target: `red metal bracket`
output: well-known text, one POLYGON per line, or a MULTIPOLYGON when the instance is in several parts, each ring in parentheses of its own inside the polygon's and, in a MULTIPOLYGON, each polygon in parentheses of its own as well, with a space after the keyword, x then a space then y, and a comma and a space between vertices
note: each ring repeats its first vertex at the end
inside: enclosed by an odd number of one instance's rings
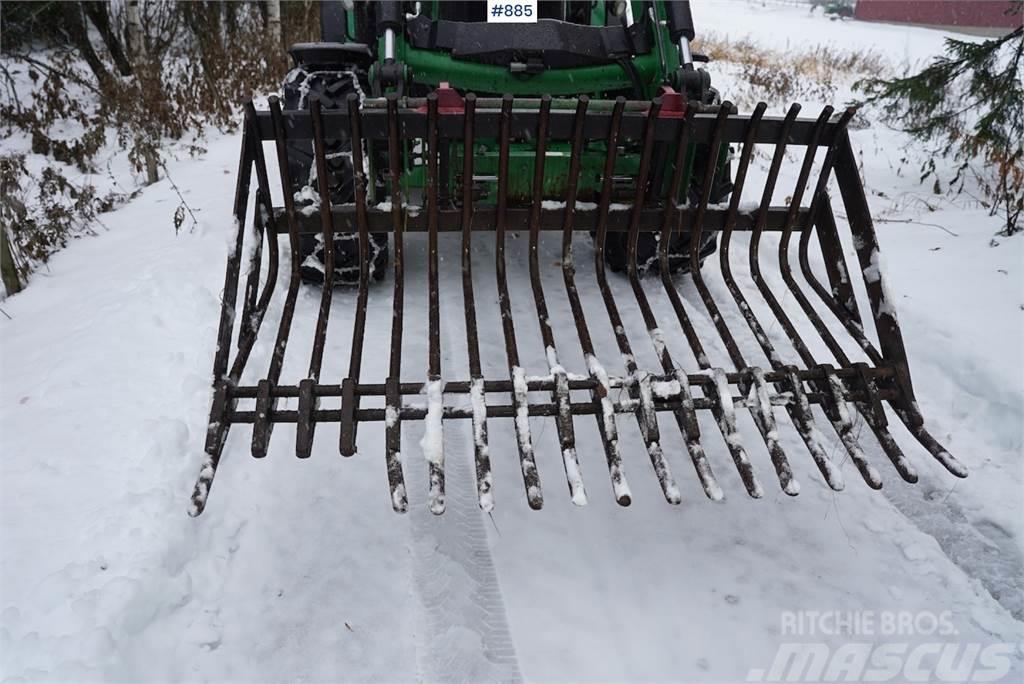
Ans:
POLYGON ((680 119, 684 117, 687 107, 687 102, 684 96, 669 86, 663 86, 659 95, 662 101, 662 107, 659 113, 659 118, 680 119))
MULTIPOLYGON (((461 115, 465 113, 465 101, 458 91, 450 87, 449 82, 441 82, 438 87, 434 90, 438 98, 438 113, 442 115, 449 114, 457 114, 461 115)), ((416 109, 419 113, 427 113, 427 105, 425 104, 416 109)))

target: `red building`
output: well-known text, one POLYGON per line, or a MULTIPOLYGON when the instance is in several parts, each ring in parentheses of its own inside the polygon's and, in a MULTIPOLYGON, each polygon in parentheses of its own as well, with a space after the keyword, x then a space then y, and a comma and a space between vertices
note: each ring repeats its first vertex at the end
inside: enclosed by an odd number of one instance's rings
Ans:
POLYGON ((1024 19, 1020 11, 1013 13, 1013 8, 1021 5, 1009 0, 857 0, 854 16, 857 20, 931 25, 967 28, 1004 28, 1013 29, 1021 26, 1024 19))

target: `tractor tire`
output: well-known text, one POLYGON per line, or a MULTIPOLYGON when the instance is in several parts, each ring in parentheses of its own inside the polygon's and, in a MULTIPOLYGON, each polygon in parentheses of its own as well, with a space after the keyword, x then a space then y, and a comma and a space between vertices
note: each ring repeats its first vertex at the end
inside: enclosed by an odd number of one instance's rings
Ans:
MULTIPOLYGON (((637 248, 637 258, 638 270, 641 276, 651 273, 660 273, 660 262, 659 255, 661 234, 654 232, 639 233, 637 248)), ((617 273, 626 272, 628 265, 628 253, 629 235, 625 232, 608 232, 606 239, 604 256, 607 267, 617 273)), ((669 273, 673 274, 689 272, 691 263, 690 254, 690 244, 691 234, 687 232, 673 233, 668 252, 669 273)), ((732 188, 730 171, 727 165, 724 179, 717 179, 712 191, 709 204, 716 204, 724 201, 728 198, 732 188)), ((704 231, 699 249, 699 264, 717 250, 717 231, 704 231)), ((691 184, 689 191, 689 202, 692 207, 699 201, 703 180, 696 177, 691 184)), ((707 157, 698 150, 695 165, 702 165, 707 157)))
MULTIPOLYGON (((285 110, 307 110, 309 94, 318 94, 323 109, 339 109, 347 106, 347 96, 353 93, 360 95, 367 90, 366 76, 354 67, 340 67, 334 70, 306 70, 298 66, 287 76, 283 85, 283 104, 285 110)), ((311 141, 287 141, 289 169, 297 212, 316 204, 319 200, 313 145, 311 141)), ((329 187, 332 205, 354 202, 354 178, 351 155, 351 143, 347 133, 340 132, 338 138, 325 140, 326 161, 330 175, 329 187)), ((334 235, 334 282, 338 284, 357 284, 359 279, 359 241, 357 233, 342 233, 334 235)), ((306 234, 299 235, 300 274, 303 282, 318 285, 323 283, 325 275, 323 234, 306 234)), ((387 233, 369 233, 370 275, 373 280, 381 280, 386 274, 389 253, 387 233)))

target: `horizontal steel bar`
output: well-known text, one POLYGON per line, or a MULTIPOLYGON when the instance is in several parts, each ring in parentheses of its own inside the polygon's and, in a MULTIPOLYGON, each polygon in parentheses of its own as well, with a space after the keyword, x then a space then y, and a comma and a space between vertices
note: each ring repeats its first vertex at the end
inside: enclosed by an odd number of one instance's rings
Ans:
MULTIPOLYGON (((356 228, 356 207, 353 203, 332 206, 333 225, 336 232, 354 232, 356 228)), ((390 206, 368 207, 367 224, 370 232, 383 233, 394 229, 390 206)), ((494 232, 497 219, 497 207, 486 205, 474 207, 472 223, 474 232, 494 232)), ((599 212, 585 203, 578 203, 573 229, 577 231, 596 231, 599 212)), ((438 209, 438 232, 461 232, 462 209, 450 207, 438 209)), ((628 232, 632 206, 622 205, 610 210, 608 216, 608 230, 614 232, 628 232)), ((530 207, 513 207, 506 210, 506 230, 525 231, 529 228, 530 207)), ((656 232, 661 231, 664 213, 662 209, 655 206, 642 209, 639 230, 643 232, 656 232)), ((546 208, 540 212, 540 231, 561 231, 564 221, 564 208, 546 208)), ((419 206, 406 207, 408 218, 403 229, 408 232, 428 232, 428 215, 419 206)), ((707 209, 702 222, 704 231, 718 231, 724 228, 728 211, 724 209, 707 209)), ((765 231, 784 231, 788 207, 771 207, 765 231)), ((319 214, 301 215, 296 216, 299 233, 318 233, 322 231, 319 214)), ((753 231, 755 214, 743 212, 737 215, 733 231, 753 231)), ((681 231, 692 230, 695 209, 685 208, 681 211, 681 231)), ((810 224, 806 219, 807 209, 801 208, 798 213, 797 232, 810 224)), ((287 226, 279 220, 274 222, 280 234, 287 233, 287 226)), ((275 216, 281 217, 283 209, 275 208, 275 216)))
MULTIPOLYGON (((362 134, 369 140, 386 140, 388 133, 387 110, 368 100, 363 103, 362 118, 362 134)), ((592 101, 584 123, 584 138, 590 140, 606 140, 610 132, 612 112, 596 108, 597 102, 592 101)), ((425 138, 427 134, 427 112, 402 106, 398 111, 404 138, 425 138)), ((536 134, 538 111, 513 108, 511 116, 511 139, 529 139, 536 134)), ((305 111, 289 111, 284 113, 287 136, 291 140, 312 139, 313 132, 310 114, 305 111)), ((500 126, 500 106, 485 106, 501 100, 477 99, 475 126, 479 131, 498 131, 500 126)), ((552 140, 570 140, 573 130, 574 111, 570 109, 554 109, 550 115, 549 131, 552 140)), ((622 116, 620 138, 640 140, 647 117, 646 110, 627 109, 622 116)), ((750 116, 735 114, 727 117, 722 140, 728 143, 743 141, 750 116)), ((442 113, 438 122, 440 138, 459 140, 463 134, 463 115, 442 113)), ((654 130, 654 140, 661 142, 674 142, 684 119, 679 118, 658 118, 654 130)), ((777 143, 782 127, 782 117, 764 117, 757 133, 756 143, 777 143)), ((810 140, 815 119, 796 119, 789 133, 789 145, 805 145, 810 140)), ((332 137, 332 131, 348 131, 348 112, 340 110, 324 110, 323 115, 327 138, 332 137)), ((710 138, 715 114, 696 114, 692 142, 705 142, 710 138)), ((261 138, 268 141, 274 138, 269 112, 258 111, 257 122, 261 138)), ((831 144, 837 126, 831 122, 825 127, 819 140, 820 144, 831 144)))
MULTIPOLYGON (((546 417, 557 416, 561 407, 556 403, 545 402, 526 404, 530 416, 546 417)), ((486 404, 487 418, 514 418, 518 407, 511 404, 486 404)), ((354 411, 355 421, 386 421, 386 408, 361 408, 354 411)), ((473 415, 473 406, 443 406, 443 419, 471 419, 473 415)), ((421 420, 425 418, 428 410, 426 406, 403 406, 398 409, 399 420, 421 420)), ((226 412, 226 420, 233 423, 254 423, 256 411, 232 409, 226 412)), ((339 422, 341 418, 341 409, 317 409, 312 415, 315 422, 339 422)), ((602 405, 587 401, 571 404, 571 415, 591 415, 602 409, 602 405)), ((299 412, 295 410, 274 410, 268 420, 279 423, 294 423, 298 421, 299 412)), ((663 399, 654 398, 653 405, 655 411, 677 411, 683 404, 679 398, 663 399)), ((639 399, 627 399, 611 402, 616 413, 632 413, 636 411, 639 399)), ((713 398, 696 397, 691 400, 695 410, 713 410, 717 404, 713 398)), ((816 392, 807 392, 805 396, 810 404, 820 404, 830 401, 828 397, 816 392)), ((847 401, 864 401, 868 395, 862 391, 848 392, 847 401)), ((747 399, 734 395, 731 400, 736 409, 749 408, 747 399)), ((891 390, 879 391, 879 398, 887 400, 897 398, 898 393, 891 390)), ((780 395, 773 395, 773 405, 787 405, 788 400, 780 395)))
MULTIPOLYGON (((557 388, 554 378, 528 377, 527 382, 528 391, 552 391, 557 388)), ((355 388, 355 392, 363 396, 384 396, 386 385, 382 383, 360 383, 355 388)), ((867 367, 863 372, 874 381, 896 378, 895 371, 889 367, 867 367)), ((510 392, 514 385, 509 379, 484 380, 484 392, 510 392)), ((441 391, 446 394, 469 394, 472 381, 447 381, 441 391)), ((569 381, 570 390, 586 390, 597 389, 597 383, 588 377, 573 376, 569 381)), ((229 389, 229 398, 254 398, 258 395, 256 386, 237 386, 229 389)), ((317 384, 314 389, 314 396, 342 396, 342 385, 317 384)), ((799 370, 796 375, 803 382, 826 380, 826 374, 821 369, 799 370)), ((686 375, 691 386, 713 386, 716 380, 709 375, 701 373, 686 375)), ((832 370, 836 377, 857 382, 861 377, 859 369, 851 368, 836 368, 832 370)), ((423 382, 407 382, 398 384, 400 394, 420 394, 423 388, 423 382)), ((765 380, 770 383, 786 382, 790 377, 786 371, 764 371, 765 380)), ((299 397, 297 386, 282 386, 275 388, 275 397, 299 397)), ((725 373, 728 383, 739 385, 745 382, 746 376, 744 372, 725 373)), ((671 382, 678 379, 675 374, 669 375, 649 374, 650 382, 671 382)), ((609 378, 609 386, 614 389, 627 386, 628 379, 613 376, 609 378)))

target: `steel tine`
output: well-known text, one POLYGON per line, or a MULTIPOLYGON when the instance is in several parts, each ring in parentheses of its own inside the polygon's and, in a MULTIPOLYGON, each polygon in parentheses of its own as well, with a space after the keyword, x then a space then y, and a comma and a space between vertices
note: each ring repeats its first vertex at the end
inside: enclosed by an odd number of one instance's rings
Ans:
MULTIPOLYGON (((784 124, 782 133, 777 143, 750 240, 748 259, 751 275, 762 296, 785 331, 798 355, 809 368, 818 365, 764 279, 760 269, 759 254, 760 239, 767 221, 767 216, 787 144, 789 126, 784 124)), ((869 486, 876 489, 881 487, 881 481, 876 470, 869 464, 856 438, 852 422, 842 420, 849 417, 844 405, 835 405, 835 401, 842 401, 842 395, 837 396, 828 386, 827 376, 821 390, 826 400, 823 406, 825 413, 858 470, 869 486)), ((798 183, 798 188, 802 188, 809 173, 808 157, 813 161, 814 149, 828 117, 819 117, 805 156, 806 175, 801 169, 802 183, 798 183)), ((791 125, 801 107, 794 103, 786 114, 786 121, 791 125)), ((790 218, 796 218, 797 212, 793 208, 801 199, 795 194, 791 201, 790 218)))
POLYGON ((267 376, 259 381, 256 400, 256 417, 253 425, 252 456, 259 458, 265 458, 274 424, 270 416, 277 404, 273 395, 280 376, 300 284, 298 232, 293 196, 291 191, 285 128, 279 100, 273 96, 269 100, 272 124, 274 132, 288 228, 291 254, 291 272, 288 289, 267 376))
MULTIPOLYGON (((665 497, 669 503, 678 504, 682 499, 661 446, 655 407, 648 374, 640 372, 606 275, 604 255, 607 233, 608 215, 611 201, 612 183, 619 139, 621 114, 617 121, 613 119, 614 128, 610 131, 604 168, 595 241, 595 269, 598 284, 606 310, 627 374, 629 395, 636 403, 635 413, 643 441, 665 497)), ((647 140, 641 155, 641 170, 637 186, 645 186, 649 170, 653 138, 652 118, 649 114, 647 140)), ((655 100, 650 107, 655 119, 660 108, 660 101, 655 100)), ((625 98, 618 97, 615 106, 620 112, 625 105, 625 98)), ((628 260, 635 261, 635 245, 631 244, 634 249, 628 260)), ((637 195, 647 191, 645 187, 638 187, 637 195)))
POLYGON ((559 408, 555 421, 566 478, 572 502, 577 505, 586 505, 587 499, 577 455, 567 372, 560 364, 540 276, 539 260, 540 209, 543 199, 545 158, 547 149, 548 127, 552 98, 546 94, 541 97, 538 122, 530 218, 529 249, 529 263, 531 283, 542 340, 544 345, 549 371, 555 383, 552 399, 559 408))
MULTIPOLYGON (((806 243, 801 239, 801 263, 806 277, 824 303, 858 343, 875 366, 883 366, 886 362, 877 349, 866 336, 863 328, 858 321, 852 319, 845 313, 846 309, 826 290, 815 280, 806 255, 806 243)), ((920 424, 916 424, 908 415, 897 406, 893 406, 898 416, 924 447, 945 467, 953 474, 959 477, 965 477, 967 472, 965 467, 947 452, 920 424)), ((835 233, 834 219, 827 195, 820 208, 817 217, 818 226, 829 225, 826 229, 829 233, 835 233)), ((879 415, 876 410, 871 412, 880 418, 884 418, 884 411, 879 415)))
MULTIPOLYGON (((646 181, 649 167, 642 167, 636 191, 629 229, 629 237, 627 271, 632 289, 643 317, 649 335, 664 372, 676 378, 677 391, 668 392, 666 398, 679 395, 680 405, 673 412, 704 492, 711 500, 721 500, 724 495, 712 471, 700 442, 700 432, 693 406, 693 400, 686 374, 677 369, 667 347, 662 340, 660 329, 642 285, 637 262, 640 217, 647 194, 646 181)), ((666 206, 665 223, 669 222, 681 182, 686 156, 688 129, 683 123, 678 143, 675 172, 665 199, 666 206)), ((656 99, 649 111, 644 137, 644 149, 648 150, 653 146, 654 130, 659 114, 660 100, 656 99)))
POLYGON ((956 477, 967 477, 967 469, 927 432, 915 400, 906 359, 906 353, 899 325, 891 309, 885 306, 886 300, 877 264, 879 248, 864 190, 848 133, 844 132, 840 137, 838 153, 836 158, 835 171, 851 230, 854 236, 857 255, 875 326, 877 340, 887 359, 897 372, 897 383, 902 395, 900 401, 891 403, 901 421, 940 464, 956 477))
POLYGON ((401 373, 404 301, 404 228, 401 181, 403 159, 402 150, 402 139, 399 134, 398 99, 397 94, 387 94, 388 125, 388 154, 393 242, 393 287, 392 322, 388 379, 386 379, 385 459, 392 505, 396 512, 403 513, 408 510, 408 500, 402 467, 401 446, 401 423, 400 416, 402 397, 399 386, 401 373))
MULTIPOLYGON (((235 384, 239 376, 224 378, 228 368, 243 244, 247 207, 256 148, 262 144, 255 123, 255 109, 251 100, 244 107, 245 114, 233 213, 237 233, 225 266, 225 281, 213 367, 213 397, 204 448, 205 455, 190 498, 189 515, 196 518, 205 508, 230 426, 223 418, 227 410, 234 407, 235 402, 228 399, 229 384, 235 384)), ((243 367, 249 354, 239 349, 235 357, 235 363, 243 367)), ((259 198, 257 194, 254 215, 259 216, 259 198)))
MULTIPOLYGON (((702 276, 700 256, 704 219, 713 189, 718 159, 728 112, 732 110, 732 103, 725 101, 721 106, 713 131, 699 202, 694 219, 690 242, 690 275, 733 364, 744 380, 739 384, 741 395, 748 398, 748 407, 765 444, 783 490, 787 495, 794 496, 800 492, 799 482, 794 478, 791 467, 780 442, 769 394, 762 370, 756 367, 748 368, 741 352, 702 276)), ((741 192, 742 188, 734 188, 734 192, 741 192)))
POLYGON ((357 227, 359 247, 359 281, 347 378, 343 379, 339 451, 344 456, 353 456, 356 452, 357 423, 355 418, 359 403, 359 395, 356 389, 360 378, 366 319, 366 308, 369 284, 369 239, 367 229, 366 189, 367 185, 366 172, 363 163, 364 158, 359 96, 352 92, 346 97, 350 131, 357 227))
MULTIPOLYGON (((572 252, 572 239, 581 159, 584 142, 584 126, 589 100, 584 94, 578 100, 573 123, 572 149, 568 174, 565 212, 563 221, 562 262, 563 277, 578 336, 591 380, 595 382, 595 388, 590 391, 596 421, 604 449, 615 501, 620 505, 627 506, 631 504, 631 492, 624 472, 619 445, 615 410, 610 395, 610 381, 597 358, 575 281, 575 270, 572 252)), ((613 110, 612 129, 617 130, 621 112, 613 110)))
MULTIPOLYGON (((754 473, 736 426, 734 408, 727 382, 725 386, 726 393, 722 395, 720 382, 702 385, 702 390, 711 402, 712 413, 747 492, 752 498, 762 498, 763 489, 754 473)), ((696 360, 701 369, 714 375, 709 359, 694 328, 670 273, 668 250, 673 230, 667 206, 661 235, 659 259, 662 283, 673 309, 696 360)), ((660 330, 655 330, 653 339, 656 345, 664 345, 660 330)), ((693 109, 687 112, 685 127, 693 127, 693 109)), ((674 181, 677 193, 681 187, 681 178, 674 181)), ((676 223, 682 222, 682 212, 676 212, 676 223)), ((677 165, 676 174, 682 173, 684 162, 677 165)), ((678 152, 676 158, 685 160, 684 152, 678 152)), ((719 375, 724 376, 723 369, 717 369, 719 375)))
MULTIPOLYGON (((825 288, 811 269, 808 253, 811 231, 803 230, 799 244, 799 260, 804 277, 821 300, 842 324, 876 365, 882 364, 883 360, 863 333, 863 327, 852 290, 845 296, 834 289, 830 291, 825 288)), ((829 259, 835 259, 836 278, 845 281, 848 288, 850 281, 850 275, 838 236, 828 194, 824 191, 823 200, 814 218, 814 226, 822 246, 823 256, 826 260, 826 268, 829 259)))
MULTIPOLYGON (((700 430, 696 415, 688 377, 683 371, 677 368, 666 345, 636 268, 636 262, 632 259, 629 270, 630 282, 649 335, 664 372, 675 377, 679 392, 669 392, 665 398, 679 397, 680 405, 673 412, 702 487, 707 497, 713 500, 722 500, 724 494, 714 475, 700 441, 700 430)), ((670 238, 672 221, 679 210, 676 203, 685 173, 690 127, 693 110, 689 110, 681 127, 676 144, 673 174, 664 198, 664 213, 662 226, 662 240, 665 245, 670 238)), ((630 241, 635 245, 639 231, 639 209, 634 205, 634 214, 631 220, 630 241)), ((669 269, 667 248, 659 252, 659 265, 665 272, 669 269)))
POLYGON ((513 402, 516 408, 515 429, 523 477, 529 506, 535 510, 542 508, 543 500, 530 432, 528 394, 525 370, 520 365, 508 287, 505 250, 506 218, 508 186, 511 124, 513 97, 507 93, 502 99, 499 152, 496 240, 496 275, 503 333, 505 343, 507 360, 513 385, 513 402))
POLYGON ((480 357, 479 339, 472 279, 473 160, 476 96, 470 92, 465 97, 463 144, 462 197, 462 236, 461 255, 463 298, 471 383, 470 394, 473 411, 472 424, 477 486, 477 495, 480 508, 489 513, 494 507, 492 477, 488 443, 486 395, 480 357))
MULTIPOLYGON (((815 155, 818 135, 831 116, 832 108, 825 107, 820 116, 811 140, 808 144, 804 162, 779 246, 779 263, 782 276, 794 297, 837 362, 844 367, 851 367, 851 361, 804 294, 792 273, 788 256, 788 249, 792 232, 798 219, 797 208, 807 183, 815 155)), ((902 478, 911 483, 918 481, 917 473, 887 429, 882 412, 882 421, 878 421, 876 412, 864 409, 862 405, 854 403, 878 440, 880 445, 902 478)), ((808 222, 818 209, 829 178, 836 151, 836 141, 840 139, 855 111, 849 107, 834 126, 833 143, 828 146, 809 209, 808 222)), ((870 396, 875 395, 871 385, 862 383, 862 389, 870 396)), ((811 225, 801 226, 803 233, 809 233, 811 225)))
POLYGON ((324 133, 320 97, 313 93, 308 100, 314 135, 314 161, 317 172, 322 237, 324 241, 324 279, 321 290, 321 298, 307 377, 299 381, 298 418, 296 436, 296 455, 300 458, 310 457, 315 430, 314 412, 319 406, 319 401, 314 395, 315 384, 319 381, 330 311, 333 290, 334 270, 333 222, 324 143, 324 133))
POLYGON ((845 388, 841 380, 836 376, 834 368, 829 364, 817 364, 816 368, 824 375, 824 382, 820 384, 820 388, 829 398, 828 404, 835 415, 832 420, 842 441, 855 465, 868 485, 874 489, 882 489, 881 475, 867 460, 857 439, 851 417, 846 405, 845 388))
MULTIPOLYGON (((245 105, 247 133, 251 147, 252 163, 256 170, 257 188, 254 216, 254 225, 258 226, 257 231, 266 235, 268 246, 268 267, 267 278, 255 304, 243 319, 238 341, 238 351, 228 375, 236 381, 240 377, 251 351, 276 285, 279 268, 280 258, 277 236, 278 232, 272 204, 270 186, 261 137, 256 122, 256 110, 251 100, 245 105)), ((255 279, 258 280, 260 263, 255 263, 255 279)), ((252 257, 258 257, 255 249, 252 257)))
POLYGON ((428 379, 424 389, 428 399, 428 408, 425 420, 425 433, 420 445, 428 462, 429 474, 429 508, 434 515, 441 515, 446 508, 443 439, 443 399, 441 373, 438 254, 438 206, 439 202, 438 179, 439 136, 438 127, 438 94, 432 91, 427 97, 427 171, 425 191, 428 214, 428 379))
MULTIPOLYGON (((736 222, 739 204, 754 149, 756 132, 767 106, 764 102, 760 102, 753 111, 738 164, 732 195, 719 246, 720 269, 725 283, 750 329, 773 369, 778 370, 783 369, 782 362, 738 285, 731 271, 730 252, 731 237, 736 222)), ((821 434, 815 425, 814 418, 794 366, 786 368, 795 372, 788 373, 788 381, 776 387, 793 393, 794 401, 786 405, 786 409, 825 481, 835 492, 844 489, 845 485, 841 470, 835 467, 827 455, 821 434)), ((785 137, 797 113, 791 110, 783 125, 785 137)))

